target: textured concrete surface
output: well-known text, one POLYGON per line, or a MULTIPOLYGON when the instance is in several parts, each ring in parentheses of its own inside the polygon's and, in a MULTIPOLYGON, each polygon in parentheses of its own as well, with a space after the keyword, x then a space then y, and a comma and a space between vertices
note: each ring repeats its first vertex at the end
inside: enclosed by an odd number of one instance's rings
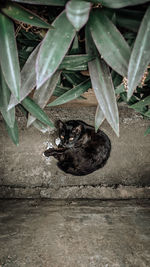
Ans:
POLYGON ((45 201, 22 201, 4 200, 0 202, 0 267, 7 267, 77 267, 146 267, 150 266, 150 206, 148 201, 112 201, 90 201, 69 202, 59 201, 55 202, 45 201))
MULTIPOLYGON (((111 155, 106 165, 101 169, 87 176, 78 177, 63 173, 56 165, 56 161, 53 157, 47 160, 43 155, 43 152, 46 148, 48 142, 54 143, 57 134, 53 132, 43 134, 32 127, 27 129, 24 117, 18 117, 19 127, 20 144, 18 148, 13 144, 7 135, 2 120, 0 122, 0 175, 0 197, 9 197, 13 198, 17 197, 54 198, 99 198, 103 199, 126 198, 146 198, 150 196, 150 135, 144 137, 144 132, 149 125, 149 121, 143 120, 141 116, 132 110, 122 106, 120 108, 120 138, 116 136, 106 121, 102 125, 101 129, 105 131, 111 139, 112 145, 111 155)), ((54 120, 61 118, 62 120, 75 119, 81 119, 92 125, 94 123, 95 107, 84 107, 80 108, 55 108, 47 110, 49 117, 54 120)))

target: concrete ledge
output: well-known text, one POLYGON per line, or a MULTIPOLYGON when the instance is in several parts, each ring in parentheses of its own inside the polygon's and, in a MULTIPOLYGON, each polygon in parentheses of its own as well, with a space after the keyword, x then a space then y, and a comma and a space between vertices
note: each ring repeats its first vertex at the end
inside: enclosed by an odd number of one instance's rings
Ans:
POLYGON ((111 187, 99 186, 85 186, 81 185, 83 186, 73 186, 61 187, 57 189, 55 188, 46 188, 36 187, 34 188, 24 187, 17 188, 19 187, 1 186, 0 189, 0 197, 1 199, 14 198, 29 198, 39 199, 37 198, 44 199, 97 199, 104 200, 127 199, 125 200, 132 199, 146 199, 150 198, 150 187, 124 186, 120 185, 115 188, 115 185, 111 187))
MULTIPOLYGON (((112 145, 111 155, 106 165, 101 169, 87 176, 78 177, 66 174, 59 170, 56 164, 56 160, 52 158, 48 160, 43 156, 43 152, 46 148, 48 142, 54 143, 56 136, 56 132, 48 132, 44 134, 31 127, 26 129, 26 120, 19 114, 18 116, 20 143, 19 147, 16 147, 11 141, 7 135, 2 120, 0 122, 0 152, 0 197, 7 198, 93 198, 108 199, 123 198, 127 199, 132 198, 147 198, 150 196, 149 192, 150 180, 150 135, 144 138, 144 132, 149 125, 149 121, 143 119, 141 116, 125 106, 120 106, 119 110, 120 114, 120 136, 118 139, 106 121, 102 125, 101 129, 105 131, 111 139, 112 145)), ((49 117, 54 120, 61 118, 62 120, 77 119, 81 119, 92 125, 94 123, 95 107, 83 107, 79 108, 55 108, 47 110, 49 117)))

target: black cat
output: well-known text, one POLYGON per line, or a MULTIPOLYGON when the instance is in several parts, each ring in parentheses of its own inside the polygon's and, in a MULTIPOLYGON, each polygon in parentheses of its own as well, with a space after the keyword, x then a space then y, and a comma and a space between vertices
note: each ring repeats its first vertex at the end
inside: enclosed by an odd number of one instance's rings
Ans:
POLYGON ((60 140, 61 140, 60 144, 57 149, 51 148, 45 151, 44 154, 47 157, 51 156, 55 157, 58 161, 57 166, 66 173, 70 173, 77 176, 86 175, 91 173, 99 168, 103 167, 110 155, 111 143, 108 137, 104 132, 100 130, 96 133, 94 127, 91 126, 82 121, 78 120, 71 120, 64 123, 60 120, 56 122, 56 127, 58 128, 60 140))

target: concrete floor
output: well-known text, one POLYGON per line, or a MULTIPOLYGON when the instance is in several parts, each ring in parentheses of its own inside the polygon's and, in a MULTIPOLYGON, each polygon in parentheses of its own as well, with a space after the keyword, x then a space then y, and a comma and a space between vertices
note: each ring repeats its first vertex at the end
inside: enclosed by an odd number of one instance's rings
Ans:
POLYGON ((0 267, 97 267, 123 267, 127 266, 136 267, 141 267, 150 266, 150 201, 145 200, 133 201, 88 201, 84 200, 80 201, 64 201, 16 200, 0 200, 0 267))
MULTIPOLYGON (((19 134, 20 142, 19 147, 16 147, 7 136, 3 121, 0 119, 0 198, 45 198, 60 199, 69 198, 79 199, 83 198, 94 199, 114 199, 149 198, 150 194, 150 135, 144 137, 144 133, 149 125, 149 121, 144 119, 137 113, 125 106, 119 106, 120 126, 120 137, 118 138, 105 120, 101 128, 108 135, 111 141, 112 145, 111 155, 104 167, 91 174, 82 177, 64 173, 57 167, 56 160, 51 157, 47 159, 43 154, 47 147, 48 142, 53 143, 57 136, 57 133, 48 132, 44 134, 38 131, 34 127, 26 128, 26 119, 18 114, 19 134)), ((96 107, 81 107, 79 108, 55 108, 47 110, 47 115, 55 121, 59 118, 63 120, 76 119, 81 119, 93 126, 96 107)))
MULTIPOLYGON (((120 135, 118 139, 106 121, 102 124, 102 128, 111 139, 112 147, 111 155, 106 165, 100 170, 82 178, 63 173, 56 167, 56 160, 50 158, 49 162, 42 154, 46 147, 48 142, 54 143, 56 133, 48 132, 44 134, 31 127, 27 130, 25 118, 18 116, 20 144, 17 148, 7 136, 3 122, 0 117, 0 198, 7 198, 0 201, 0 267, 127 267, 150 267, 150 198, 150 175, 150 135, 144 138, 144 133, 150 122, 144 119, 132 110, 123 106, 119 109, 120 117, 120 135), (21 200, 29 197, 35 200, 21 200)), ((95 108, 89 108, 71 109, 56 108, 48 111, 49 117, 55 120, 59 118, 63 120, 74 119, 81 119, 92 125, 94 122, 95 108)))

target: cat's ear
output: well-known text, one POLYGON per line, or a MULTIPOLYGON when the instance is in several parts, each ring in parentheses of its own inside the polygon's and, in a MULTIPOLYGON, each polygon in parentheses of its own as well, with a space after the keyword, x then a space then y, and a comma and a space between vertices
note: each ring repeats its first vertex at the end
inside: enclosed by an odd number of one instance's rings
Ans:
POLYGON ((77 125, 79 126, 75 127, 74 131, 76 134, 80 134, 82 130, 82 125, 77 125))
POLYGON ((64 123, 60 120, 59 120, 55 122, 55 127, 58 129, 62 129, 64 125, 64 123))

